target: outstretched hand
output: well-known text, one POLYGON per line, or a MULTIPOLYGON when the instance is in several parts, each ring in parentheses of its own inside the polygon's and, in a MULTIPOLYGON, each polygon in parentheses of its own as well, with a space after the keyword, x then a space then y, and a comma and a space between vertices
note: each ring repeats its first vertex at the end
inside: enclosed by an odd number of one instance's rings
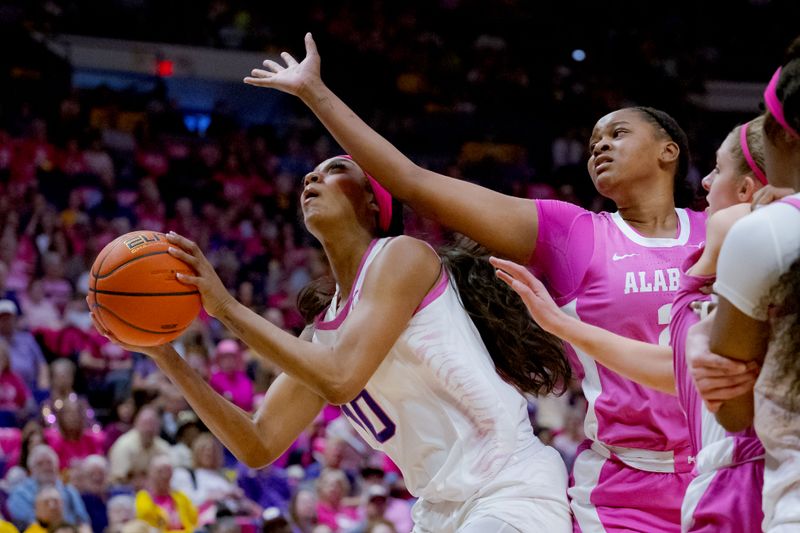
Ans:
POLYGON ((512 261, 491 257, 490 262, 496 269, 496 275, 519 294, 535 322, 544 330, 558 336, 558 330, 566 315, 561 311, 544 286, 537 278, 524 267, 512 261))
POLYGON ((284 51, 280 54, 287 66, 284 66, 275 61, 267 60, 263 62, 265 69, 253 69, 250 76, 244 78, 245 83, 256 86, 277 89, 296 96, 301 96, 305 88, 320 80, 320 65, 321 61, 314 41, 310 33, 306 33, 305 40, 306 57, 300 63, 290 54, 284 51))
POLYGON ((173 245, 168 250, 169 254, 188 264, 197 275, 189 275, 181 273, 176 274, 178 281, 185 284, 196 286, 200 293, 203 305, 208 314, 215 317, 220 317, 225 308, 235 301, 224 285, 211 264, 195 242, 194 242, 171 231, 167 235, 167 240, 173 245))

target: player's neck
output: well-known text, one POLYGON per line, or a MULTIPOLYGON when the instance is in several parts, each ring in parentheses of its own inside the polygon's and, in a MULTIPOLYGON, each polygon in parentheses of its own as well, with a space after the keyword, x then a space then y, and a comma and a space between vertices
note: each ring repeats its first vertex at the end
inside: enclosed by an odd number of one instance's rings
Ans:
POLYGON ((625 205, 619 204, 619 211, 622 218, 641 235, 652 238, 674 238, 677 232, 679 222, 676 214, 674 202, 671 196, 656 194, 652 194, 648 196, 643 196, 625 205))
POLYGON ((339 288, 340 302, 347 299, 354 283, 363 257, 373 239, 368 233, 354 232, 342 235, 338 235, 336 239, 329 239, 322 243, 335 280, 339 288))

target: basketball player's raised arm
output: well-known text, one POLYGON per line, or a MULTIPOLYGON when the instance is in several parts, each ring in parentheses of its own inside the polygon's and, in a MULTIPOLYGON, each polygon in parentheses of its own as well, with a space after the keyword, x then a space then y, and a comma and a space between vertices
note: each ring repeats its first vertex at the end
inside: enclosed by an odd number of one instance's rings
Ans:
POLYGON ((403 235, 393 239, 370 266, 361 289, 358 306, 349 315, 336 344, 329 346, 304 341, 287 333, 232 298, 196 244, 170 232, 168 240, 183 249, 171 249, 170 253, 190 264, 198 275, 178 277, 185 283, 197 286, 207 312, 218 319, 257 353, 273 362, 288 374, 303 383, 331 404, 348 403, 359 394, 397 340, 426 294, 436 282, 440 269, 439 258, 425 243, 403 235))
POLYGON ((305 385, 286 374, 281 374, 270 387, 263 402, 254 416, 246 412, 216 392, 174 349, 170 344, 145 348, 126 345, 119 342, 110 332, 106 331, 95 321, 95 327, 113 341, 129 350, 144 353, 153 359, 161 370, 180 390, 192 408, 211 431, 239 460, 253 468, 261 468, 276 460, 297 438, 304 429, 310 424, 325 405, 325 401, 305 385))
POLYGON ((288 53, 281 54, 288 67, 269 60, 264 62, 265 69, 256 69, 243 81, 252 85, 277 89, 299 97, 315 114, 346 152, 350 154, 366 172, 372 175, 396 197, 420 213, 464 234, 491 250, 521 262, 528 262, 537 241, 538 214, 533 201, 501 194, 480 186, 433 172, 416 165, 362 120, 324 84, 320 76, 320 59, 311 35, 305 37, 306 57, 300 64, 288 53))
POLYGON ((606 367, 640 384, 665 393, 676 395, 673 365, 673 355, 670 346, 661 346, 627 338, 576 319, 563 312, 555 303, 542 283, 525 268, 513 262, 492 257, 491 262, 498 269, 496 274, 520 295, 534 320, 539 326, 587 354, 606 367))

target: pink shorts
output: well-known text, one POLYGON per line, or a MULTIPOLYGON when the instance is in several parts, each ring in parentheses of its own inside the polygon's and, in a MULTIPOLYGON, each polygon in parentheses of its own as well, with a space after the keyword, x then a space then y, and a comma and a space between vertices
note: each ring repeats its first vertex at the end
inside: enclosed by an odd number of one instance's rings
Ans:
POLYGON ((618 531, 628 533, 632 531, 651 532, 670 532, 679 533, 681 529, 681 505, 687 487, 693 478, 692 472, 678 473, 663 473, 640 470, 627 465, 616 459, 608 459, 582 444, 582 450, 576 458, 568 492, 573 513, 573 532, 589 533, 618 531))
POLYGON ((763 516, 762 503, 762 494, 764 475, 764 460, 760 459, 702 474, 694 480, 687 491, 683 506, 683 519, 684 531, 710 533, 748 531, 761 531, 763 516))

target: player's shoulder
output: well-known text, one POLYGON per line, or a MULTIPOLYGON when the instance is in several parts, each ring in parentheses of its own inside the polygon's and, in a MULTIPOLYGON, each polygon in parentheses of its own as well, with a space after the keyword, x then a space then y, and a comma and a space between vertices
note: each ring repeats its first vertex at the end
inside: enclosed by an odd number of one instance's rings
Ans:
POLYGON ((417 278, 424 282, 426 278, 434 278, 438 275, 441 265, 439 257, 432 247, 424 241, 410 236, 402 235, 390 239, 375 259, 373 270, 376 275, 382 277, 390 276, 394 278, 417 278))

